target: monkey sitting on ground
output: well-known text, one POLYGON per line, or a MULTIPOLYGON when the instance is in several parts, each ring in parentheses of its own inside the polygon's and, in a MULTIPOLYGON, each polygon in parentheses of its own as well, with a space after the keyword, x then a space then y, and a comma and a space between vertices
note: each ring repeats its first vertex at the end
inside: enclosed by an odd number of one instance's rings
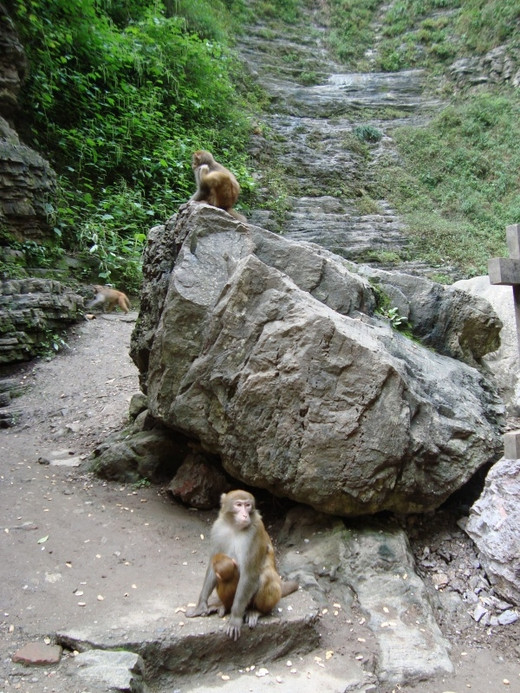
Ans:
MULTIPOLYGON (((254 496, 244 490, 235 490, 221 496, 221 507, 219 515, 211 530, 212 555, 225 554, 224 566, 227 571, 230 567, 226 560, 230 559, 236 563, 238 578, 231 607, 231 613, 226 632, 235 642, 240 636, 242 624, 245 618, 250 628, 255 626, 261 613, 265 614, 271 611, 282 597, 296 590, 299 585, 295 582, 283 583, 276 569, 273 545, 256 508, 254 496)), ((213 611, 208 605, 208 598, 218 583, 213 559, 208 566, 202 589, 196 607, 187 611, 187 616, 192 617, 209 614, 213 611)), ((230 585, 225 585, 225 598, 229 603, 234 581, 234 568, 231 569, 230 585)))
POLYGON ((198 202, 202 201, 226 211, 240 221, 247 221, 245 217, 237 212, 233 208, 239 196, 240 188, 235 176, 230 171, 215 160, 210 152, 203 150, 197 150, 192 157, 192 167, 197 185, 197 190, 189 200, 198 202))
POLYGON ((110 313, 117 305, 125 313, 128 313, 131 307, 128 297, 122 292, 106 286, 94 285, 93 288, 97 296, 87 306, 89 309, 95 306, 101 305, 104 311, 106 308, 110 313))

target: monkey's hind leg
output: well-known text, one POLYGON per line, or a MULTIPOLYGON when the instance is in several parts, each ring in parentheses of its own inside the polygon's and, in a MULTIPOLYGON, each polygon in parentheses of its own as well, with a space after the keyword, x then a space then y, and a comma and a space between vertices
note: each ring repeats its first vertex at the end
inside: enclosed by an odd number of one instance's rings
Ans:
POLYGON ((269 614, 282 597, 282 586, 281 579, 275 569, 270 568, 264 571, 263 575, 261 576, 259 588, 253 600, 252 604, 251 615, 248 614, 248 623, 252 628, 251 621, 254 620, 255 625, 258 620, 258 614, 269 614))

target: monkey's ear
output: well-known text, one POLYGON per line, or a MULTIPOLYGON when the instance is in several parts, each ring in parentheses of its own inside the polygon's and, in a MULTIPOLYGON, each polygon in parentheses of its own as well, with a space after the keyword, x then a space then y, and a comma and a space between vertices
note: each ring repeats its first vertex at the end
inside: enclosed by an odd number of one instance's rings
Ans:
POLYGON ((227 496, 227 494, 223 492, 220 498, 220 502, 221 508, 224 504, 225 500, 227 496))

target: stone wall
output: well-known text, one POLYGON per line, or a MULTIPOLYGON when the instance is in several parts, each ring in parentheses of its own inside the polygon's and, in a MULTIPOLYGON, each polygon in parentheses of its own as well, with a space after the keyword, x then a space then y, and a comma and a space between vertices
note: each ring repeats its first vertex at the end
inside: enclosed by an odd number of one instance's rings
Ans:
MULTIPOLYGON (((8 247, 2 238, 41 242, 53 236, 52 221, 56 191, 56 175, 50 165, 42 156, 20 141, 16 128, 20 114, 19 95, 28 72, 28 62, 14 24, 4 5, 0 3, 0 260, 17 256, 20 252, 8 247)), ((49 338, 80 318, 84 302, 82 297, 59 282, 49 279, 26 278, 22 280, 0 279, 0 364, 9 364, 27 360, 40 353, 49 338)))
POLYGON ((26 279, 22 280, 3 280, 0 287, 0 365, 27 360, 39 352, 52 330, 60 330, 79 319, 84 305, 84 299, 67 288, 57 281, 45 279, 26 279))
POLYGON ((32 240, 41 241, 52 235, 52 214, 56 189, 56 175, 50 165, 44 158, 21 142, 15 128, 19 110, 18 97, 27 73, 27 60, 13 23, 4 5, 0 4, 0 231, 6 231, 19 240, 32 240))

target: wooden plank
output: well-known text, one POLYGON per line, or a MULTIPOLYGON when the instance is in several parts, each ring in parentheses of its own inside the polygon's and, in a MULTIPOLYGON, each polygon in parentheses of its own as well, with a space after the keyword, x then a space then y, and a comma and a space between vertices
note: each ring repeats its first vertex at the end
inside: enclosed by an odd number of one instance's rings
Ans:
POLYGON ((520 284, 520 259, 512 258, 493 258, 488 261, 488 270, 490 282, 491 284, 500 285, 511 285, 520 284))
POLYGON ((506 433, 503 437, 504 443, 504 458, 513 460, 520 459, 520 430, 517 430, 506 433))
POLYGON ((506 236, 507 244, 511 258, 516 259, 520 258, 520 224, 514 224, 506 227, 506 236))

